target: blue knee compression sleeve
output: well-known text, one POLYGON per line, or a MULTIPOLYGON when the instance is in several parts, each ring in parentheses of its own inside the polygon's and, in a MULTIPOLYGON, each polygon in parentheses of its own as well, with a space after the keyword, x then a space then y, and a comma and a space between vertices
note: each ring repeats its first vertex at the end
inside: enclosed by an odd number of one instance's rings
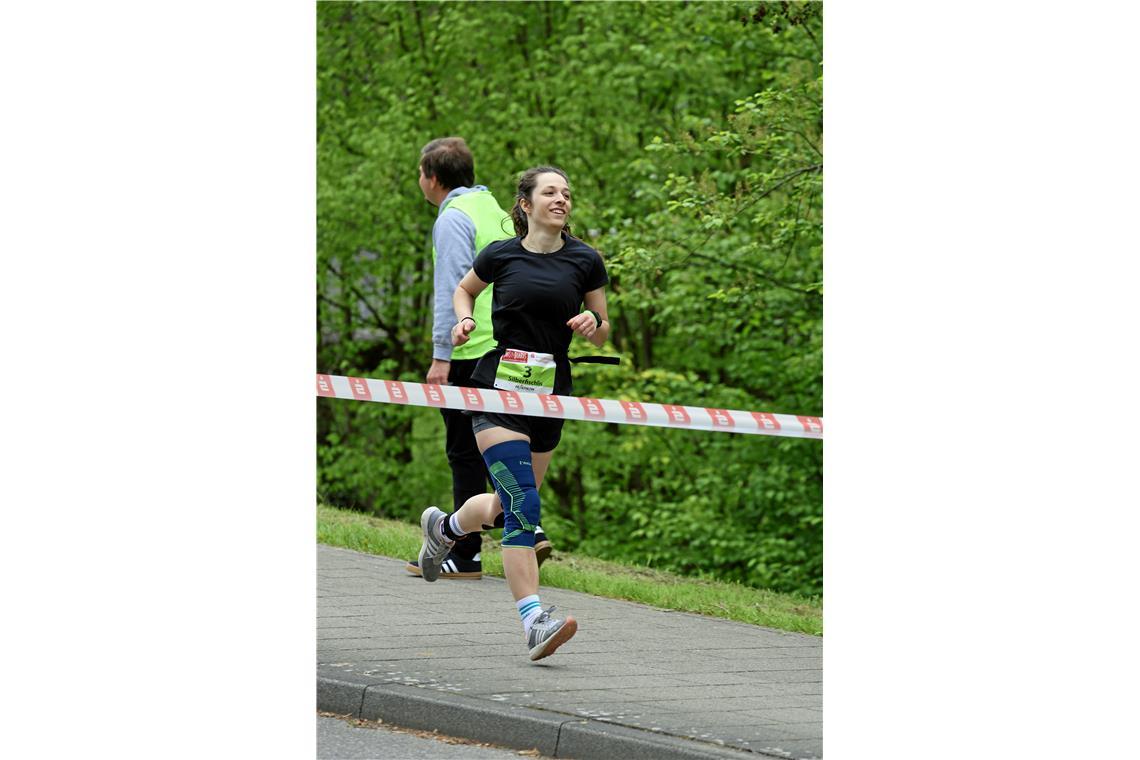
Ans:
POLYGON ((483 453, 488 469, 503 507, 504 521, 502 543, 504 547, 533 547, 535 543, 534 530, 540 523, 540 502, 533 470, 529 445, 526 441, 514 440, 494 445, 483 453))

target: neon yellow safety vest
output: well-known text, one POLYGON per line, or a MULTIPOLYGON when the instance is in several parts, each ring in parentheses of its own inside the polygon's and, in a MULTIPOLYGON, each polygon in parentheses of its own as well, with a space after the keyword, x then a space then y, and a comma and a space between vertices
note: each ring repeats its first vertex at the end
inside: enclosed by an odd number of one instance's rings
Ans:
MULTIPOLYGON (((446 202, 442 208, 453 208, 463 212, 471 219, 475 227, 475 251, 476 255, 486 246, 494 241, 506 239, 514 236, 513 224, 508 213, 504 212, 490 191, 475 191, 459 195, 446 202)), ((472 316, 476 322, 477 327, 470 335, 469 341, 463 345, 453 348, 452 360, 477 359, 496 345, 493 336, 491 313, 493 284, 490 284, 476 299, 472 316)), ((436 251, 433 244, 433 266, 436 258, 436 251)))

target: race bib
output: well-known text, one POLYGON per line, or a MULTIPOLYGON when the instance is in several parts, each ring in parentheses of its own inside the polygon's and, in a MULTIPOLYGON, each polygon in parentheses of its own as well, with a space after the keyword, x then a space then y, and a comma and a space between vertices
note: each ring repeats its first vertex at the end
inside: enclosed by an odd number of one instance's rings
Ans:
POLYGON ((494 386, 497 389, 534 393, 551 394, 555 383, 556 365, 552 354, 532 352, 513 349, 506 349, 498 364, 494 386))

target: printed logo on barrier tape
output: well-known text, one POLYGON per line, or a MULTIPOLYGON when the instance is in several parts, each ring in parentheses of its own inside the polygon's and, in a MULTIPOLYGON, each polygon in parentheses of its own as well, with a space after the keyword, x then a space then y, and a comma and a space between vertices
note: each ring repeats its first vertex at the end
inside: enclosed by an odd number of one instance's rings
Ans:
POLYGON ((359 400, 373 400, 366 379, 354 377, 348 377, 349 384, 355 398, 359 400))
POLYGON ((536 394, 542 405, 545 413, 549 416, 562 416, 563 412, 563 407, 556 395, 536 394))
POLYGON ((706 411, 709 415, 714 427, 734 428, 734 421, 731 415, 727 410, 711 408, 706 408, 706 411))
POLYGON ((677 425, 687 425, 691 424, 691 419, 686 409, 680 405, 673 405, 663 404, 662 407, 666 412, 670 423, 677 425))
POLYGON ((445 405, 445 401, 442 390, 440 385, 436 384, 421 384, 428 404, 432 406, 441 407, 445 405))
POLYGON ((797 419, 803 426, 805 432, 816 434, 822 434, 823 430, 822 421, 820 418, 811 416, 801 416, 797 415, 797 419))
POLYGON ((461 394, 466 408, 470 410, 481 411, 485 408, 482 397, 476 389, 465 387, 460 387, 461 394))
POLYGON ((514 391, 500 390, 498 392, 502 401, 505 413, 520 412, 524 409, 520 394, 514 391))
POLYGON ((385 380, 384 383, 392 402, 402 404, 410 403, 402 382, 385 380))
POLYGON ((778 420, 771 413, 751 412, 759 428, 769 430, 780 430, 781 426, 778 420))
POLYGON ((591 419, 605 419, 605 413, 598 399, 582 397, 579 400, 583 408, 586 418, 591 419))
POLYGON ((619 401, 620 404, 625 412, 626 419, 631 422, 646 422, 648 419, 648 415, 643 405, 639 402, 619 401))
POLYGON ((525 401, 523 394, 500 388, 501 408, 489 390, 458 386, 459 396, 450 395, 443 385, 421 384, 423 394, 410 394, 408 386, 417 384, 390 380, 353 377, 317 373, 317 395, 332 398, 365 400, 406 405, 429 406, 480 411, 486 406, 494 410, 505 409, 507 413, 668 427, 684 427, 732 433, 757 433, 823 440, 823 418, 817 416, 768 413, 584 397, 561 397, 553 394, 527 393, 541 405, 541 411, 525 401), (577 398, 583 410, 579 415, 575 406, 562 398, 577 398), (606 415, 606 404, 619 405, 624 414, 616 414, 617 405, 606 415), (384 390, 373 398, 372 382, 384 390), (344 394, 341 383, 347 383, 351 395, 344 394), (747 424, 748 415, 752 416, 755 425, 747 424), (573 414, 569 416, 563 404, 568 405, 573 414), (704 422, 704 414, 708 414, 709 422, 704 422))

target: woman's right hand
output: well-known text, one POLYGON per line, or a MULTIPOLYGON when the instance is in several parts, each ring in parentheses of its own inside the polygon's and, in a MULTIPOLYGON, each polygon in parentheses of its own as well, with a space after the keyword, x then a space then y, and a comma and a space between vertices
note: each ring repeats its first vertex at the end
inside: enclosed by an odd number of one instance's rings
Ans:
POLYGON ((470 318, 464 318, 454 325, 451 332, 451 338, 454 346, 460 346, 469 341, 469 333, 473 331, 476 327, 475 321, 470 318))

